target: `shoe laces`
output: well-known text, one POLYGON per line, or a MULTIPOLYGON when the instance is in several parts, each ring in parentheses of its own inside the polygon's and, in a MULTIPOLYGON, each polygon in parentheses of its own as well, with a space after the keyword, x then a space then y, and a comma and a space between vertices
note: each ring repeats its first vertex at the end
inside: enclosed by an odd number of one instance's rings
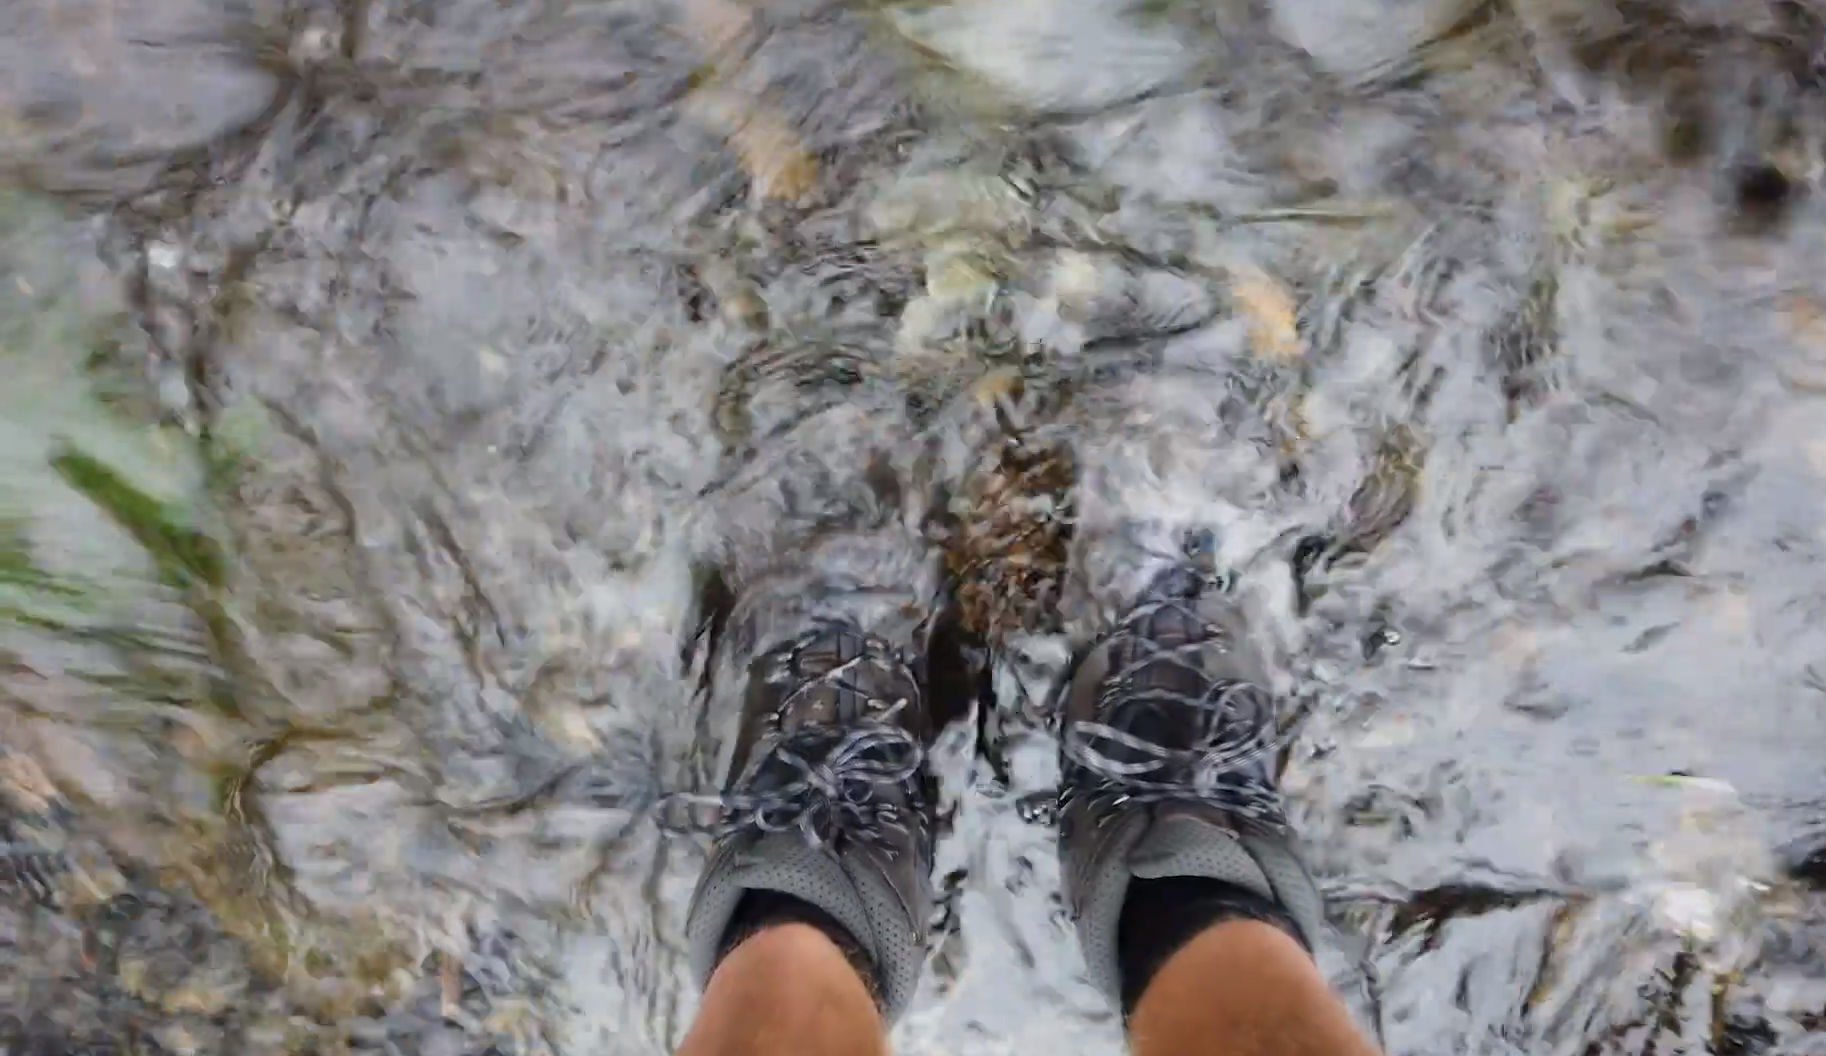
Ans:
POLYGON ((1091 778, 1067 783, 1066 792, 1142 804, 1169 802, 1199 803, 1274 831, 1286 827, 1281 798, 1261 769, 1251 765, 1278 749, 1271 698, 1261 688, 1246 680, 1208 677, 1200 660, 1202 652, 1223 645, 1223 630, 1199 618, 1193 606, 1198 593, 1188 596, 1155 596, 1141 603, 1098 645, 1114 643, 1130 660, 1107 676, 1099 690, 1098 715, 1135 717, 1148 710, 1184 709, 1197 715, 1196 733, 1183 748, 1164 745, 1106 722, 1077 721, 1064 732, 1064 753, 1091 778), (1202 625, 1205 634, 1180 643, 1163 644, 1142 631, 1156 614, 1171 607, 1202 625), (1136 682, 1138 673, 1162 664, 1178 667, 1204 683, 1204 690, 1196 697, 1136 682))
MULTIPOLYGON (((896 853, 890 835, 906 835, 912 817, 925 809, 921 777, 926 751, 918 738, 893 720, 914 702, 902 698, 865 720, 843 723, 803 723, 762 746, 746 785, 719 795, 678 794, 667 797, 660 813, 662 826, 674 831, 708 831, 718 840, 744 831, 768 834, 799 832, 812 847, 852 842, 873 846, 892 856, 896 853), (762 774, 769 779, 763 789, 752 790, 762 774), (883 795, 888 788, 899 789, 900 797, 883 795), (710 820, 702 820, 701 809, 709 808, 710 820)), ((883 662, 885 656, 872 649, 794 687, 777 708, 777 715, 788 715, 805 694, 824 688, 866 697, 873 706, 887 703, 871 696, 850 677, 861 664, 883 662)))

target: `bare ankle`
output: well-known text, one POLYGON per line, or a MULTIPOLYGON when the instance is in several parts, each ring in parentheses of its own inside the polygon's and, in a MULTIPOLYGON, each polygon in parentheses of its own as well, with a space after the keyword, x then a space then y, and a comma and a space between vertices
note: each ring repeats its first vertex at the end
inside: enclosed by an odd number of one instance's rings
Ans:
POLYGON ((1374 1056, 1375 1048, 1368 1043, 1305 949, 1283 930, 1258 920, 1236 919, 1214 925, 1191 940, 1163 965, 1141 998, 1130 1021, 1131 1040, 1136 1056, 1374 1056))

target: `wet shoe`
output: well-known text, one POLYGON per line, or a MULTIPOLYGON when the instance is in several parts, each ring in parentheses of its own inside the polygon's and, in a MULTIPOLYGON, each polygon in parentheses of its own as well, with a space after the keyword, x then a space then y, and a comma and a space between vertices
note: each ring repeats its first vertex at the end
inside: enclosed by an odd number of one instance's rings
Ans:
POLYGON ((925 932, 932 901, 930 879, 936 784, 924 761, 936 732, 915 662, 899 648, 843 618, 817 621, 800 637, 761 653, 749 666, 748 684, 715 844, 691 903, 686 928, 692 968, 704 982, 723 955, 760 926, 785 919, 808 920, 832 934, 864 976, 890 1022, 904 1009, 916 986, 925 951, 925 932))
MULTIPOLYGON (((1262 688, 1263 672, 1249 651, 1241 618, 1217 577, 1190 561, 1161 570, 1116 627, 1082 653, 1062 691, 1060 841, 1064 888, 1093 982, 1129 1009, 1139 992, 1130 934, 1136 915, 1125 913, 1125 902, 1140 881, 1152 895, 1197 893, 1204 914, 1177 914, 1186 932, 1235 915, 1265 920, 1287 930, 1310 951, 1323 923, 1323 899, 1294 851, 1273 774, 1276 734, 1274 699, 1262 688)), ((1148 956, 1140 971, 1151 974, 1171 948, 1148 956)), ((1170 935, 1172 949, 1192 936, 1170 935)))

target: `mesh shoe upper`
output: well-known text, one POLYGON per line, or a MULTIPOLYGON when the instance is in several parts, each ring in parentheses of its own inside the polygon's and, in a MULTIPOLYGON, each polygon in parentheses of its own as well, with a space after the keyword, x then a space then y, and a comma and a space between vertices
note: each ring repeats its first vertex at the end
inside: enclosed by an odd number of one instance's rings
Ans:
POLYGON ((1240 616, 1213 578, 1188 564, 1162 571, 1118 625, 1082 655, 1063 691, 1060 832, 1065 890, 1094 983, 1114 997, 1119 993, 1116 926, 1132 878, 1209 877, 1252 892, 1282 908, 1309 949, 1323 924, 1322 899, 1294 852, 1272 771, 1276 741, 1275 707, 1256 659, 1248 652, 1240 616))
POLYGON ((693 969, 704 980, 714 967, 732 918, 747 890, 775 890, 813 904, 844 926, 875 969, 870 982, 890 1020, 899 1014, 913 993, 924 957, 924 933, 931 906, 932 813, 937 793, 924 758, 935 732, 918 677, 897 649, 845 622, 820 622, 800 638, 761 654, 752 665, 717 833, 717 842, 692 900, 686 924, 693 969))

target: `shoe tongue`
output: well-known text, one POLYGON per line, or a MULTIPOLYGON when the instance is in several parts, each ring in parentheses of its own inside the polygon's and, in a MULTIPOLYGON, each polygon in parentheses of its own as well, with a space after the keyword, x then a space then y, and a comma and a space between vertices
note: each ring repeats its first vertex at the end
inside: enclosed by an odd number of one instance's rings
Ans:
POLYGON ((865 657, 866 642, 857 632, 839 631, 810 644, 798 654, 783 689, 788 701, 781 716, 782 726, 789 730, 805 724, 844 725, 880 718, 883 712, 915 691, 887 659, 865 657))
POLYGON ((1175 713, 1183 709, 1173 704, 1151 701, 1131 701, 1116 708, 1111 724, 1134 737, 1155 745, 1168 748, 1180 747, 1177 736, 1182 724, 1175 721, 1175 713))

